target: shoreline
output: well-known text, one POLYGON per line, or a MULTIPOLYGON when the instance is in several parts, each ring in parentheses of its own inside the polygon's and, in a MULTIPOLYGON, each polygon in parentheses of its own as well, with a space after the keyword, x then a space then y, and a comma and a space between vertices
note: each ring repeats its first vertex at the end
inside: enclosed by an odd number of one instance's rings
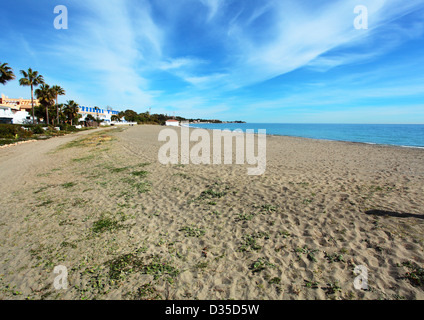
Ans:
MULTIPOLYGON (((350 143, 354 144, 373 145, 385 147, 406 148, 419 149, 424 150, 424 146, 411 146, 403 145, 389 144, 385 144, 369 142, 362 142, 343 140, 339 140, 320 138, 312 138, 308 137, 296 136, 278 134, 274 134, 266 133, 266 136, 275 137, 281 137, 292 138, 305 139, 315 141, 326 141, 331 142, 350 143)), ((191 129, 196 129, 215 130, 219 130, 221 131, 226 129, 216 129, 206 128, 196 127, 190 126, 191 129)), ((257 136, 257 132, 256 128, 255 131, 254 135, 257 136)), ((244 130, 242 134, 245 134, 244 130)))

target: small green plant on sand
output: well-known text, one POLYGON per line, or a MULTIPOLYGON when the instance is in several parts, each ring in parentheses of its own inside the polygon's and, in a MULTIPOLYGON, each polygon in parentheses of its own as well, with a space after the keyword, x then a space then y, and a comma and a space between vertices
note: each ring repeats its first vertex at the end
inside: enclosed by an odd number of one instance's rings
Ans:
POLYGON ((279 284, 281 283, 281 279, 277 277, 275 277, 269 280, 269 284, 279 284))
POLYGON ((336 253, 330 254, 326 252, 324 252, 325 256, 329 263, 340 262, 345 262, 343 255, 343 254, 340 253, 336 253))
POLYGON ((93 223, 92 230, 95 233, 102 233, 108 231, 113 231, 115 230, 124 228, 125 227, 116 220, 109 217, 106 217, 102 216, 101 218, 93 223))
MULTIPOLYGON (((169 262, 165 261, 162 260, 160 256, 156 255, 152 256, 151 256, 148 263, 144 264, 140 271, 143 274, 148 274, 153 275, 154 279, 156 280, 160 278, 162 276, 167 275, 171 277, 172 278, 176 277, 180 272, 176 267, 172 266, 169 262)), ((170 281, 169 277, 167 280, 170 281)))
POLYGON ((137 183, 134 185, 138 193, 146 193, 150 191, 151 189, 151 183, 146 181, 137 183))
POLYGON ((336 294, 338 292, 342 292, 341 287, 338 281, 333 281, 335 282, 328 283, 326 288, 323 288, 326 290, 326 294, 329 295, 336 294))
POLYGON ((306 246, 302 247, 304 248, 299 248, 299 247, 295 249, 295 251, 298 255, 299 256, 302 254, 307 254, 308 261, 309 260, 313 262, 317 262, 317 260, 315 257, 315 253, 319 251, 317 250, 312 250, 310 249, 306 246))
POLYGON ((144 167, 149 165, 152 163, 146 162, 138 164, 138 167, 144 167))
POLYGON ((289 232, 285 231, 280 231, 279 234, 285 239, 291 236, 291 234, 289 232))
POLYGON ((238 251, 245 252, 252 250, 256 251, 261 249, 262 247, 255 242, 257 241, 255 235, 247 235, 243 237, 244 242, 242 246, 241 245, 238 251))
POLYGON ((316 289, 319 287, 319 283, 315 281, 309 280, 304 280, 305 284, 305 287, 309 288, 316 289))
POLYGON ((62 187, 66 189, 74 187, 76 184, 77 183, 72 182, 69 182, 62 184, 62 187))
POLYGON ((119 168, 111 168, 110 171, 112 173, 120 173, 125 171, 129 169, 131 167, 123 167, 119 168))
POLYGON ((225 196, 226 194, 226 192, 219 192, 212 189, 207 189, 200 194, 199 199, 206 199, 221 198, 225 196))
POLYGON ((147 300, 162 300, 162 297, 151 283, 147 283, 138 288, 135 294, 134 295, 134 299, 147 300))
POLYGON ((221 198, 227 195, 228 191, 230 188, 218 182, 216 182, 212 184, 207 186, 207 189, 202 192, 201 193, 195 200, 206 200, 213 201, 217 199, 221 198))
POLYGON ((206 269, 208 266, 208 262, 200 262, 194 266, 196 267, 194 268, 199 269, 206 269))
POLYGON ((140 268, 143 264, 143 259, 138 257, 133 253, 125 254, 118 257, 106 263, 107 266, 109 266, 109 275, 110 279, 115 280, 119 280, 125 278, 129 274, 140 268))
POLYGON ((253 219, 255 215, 251 214, 240 213, 239 215, 238 213, 238 217, 237 215, 236 221, 249 221, 253 219))
POLYGON ((267 204, 260 206, 260 213, 263 214, 269 214, 273 212, 277 211, 278 207, 276 206, 274 206, 267 204))
POLYGON ((138 257, 135 253, 131 253, 122 255, 108 262, 106 266, 109 266, 109 275, 110 279, 115 280, 120 280, 124 279, 127 275, 138 272, 142 274, 146 274, 153 275, 154 281, 165 275, 167 275, 171 277, 175 277, 179 274, 179 270, 173 266, 167 261, 163 261, 159 255, 153 255, 145 258, 143 257, 138 257))
POLYGON ((184 232, 186 237, 200 237, 204 235, 205 234, 205 230, 199 228, 187 226, 186 226, 182 228, 178 231, 182 231, 184 232))
POLYGON ((244 243, 239 247, 238 251, 245 252, 252 250, 256 251, 261 249, 262 247, 256 243, 257 239, 263 238, 263 239, 267 240, 269 239, 269 235, 267 233, 263 232, 258 232, 250 235, 247 235, 243 236, 243 239, 244 243))
POLYGON ((53 202, 51 199, 48 199, 46 200, 36 206, 38 207, 42 207, 47 206, 54 203, 53 202))
POLYGON ((253 262, 249 268, 252 272, 253 273, 255 273, 260 272, 264 270, 268 267, 273 268, 277 267, 266 259, 264 258, 259 258, 259 259, 254 262, 253 262))
POLYGON ((190 180, 191 178, 188 174, 179 172, 180 173, 176 173, 172 175, 174 176, 178 176, 183 178, 186 179, 190 180))
POLYGON ((132 172, 132 175, 139 177, 146 177, 148 174, 148 172, 143 170, 139 171, 132 172))
POLYGON ((409 280, 411 284, 418 287, 423 287, 424 289, 424 268, 419 267, 417 264, 410 261, 402 262, 402 266, 406 267, 409 271, 405 274, 404 278, 409 280))

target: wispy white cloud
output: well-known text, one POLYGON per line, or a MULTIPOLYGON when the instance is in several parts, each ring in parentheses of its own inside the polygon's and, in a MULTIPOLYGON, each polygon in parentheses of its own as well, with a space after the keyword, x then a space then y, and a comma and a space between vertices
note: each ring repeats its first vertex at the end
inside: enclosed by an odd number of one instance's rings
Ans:
POLYGON ((224 2, 223 0, 200 0, 202 4, 206 6, 207 7, 209 11, 207 20, 209 21, 213 19, 219 11, 224 2))
MULTIPOLYGON (((357 61, 369 59, 373 56, 378 56, 393 48, 393 43, 384 45, 379 51, 366 54, 348 53, 332 58, 322 56, 341 46, 360 44, 364 41, 373 41, 373 35, 388 22, 424 5, 421 1, 403 1, 393 0, 361 1, 367 6, 370 22, 370 30, 355 30, 353 23, 355 16, 353 10, 359 1, 354 0, 347 0, 342 2, 333 2, 329 4, 320 6, 319 10, 315 7, 300 6, 298 1, 273 2, 275 14, 275 20, 270 32, 275 36, 267 42, 262 44, 255 42, 245 28, 241 26, 232 35, 237 38, 236 43, 240 43, 238 63, 232 73, 231 80, 243 85, 266 80, 297 69, 310 64, 316 67, 322 66, 327 68, 357 61)), ((392 36, 405 32, 405 30, 393 30, 392 36)), ((417 25, 415 31, 422 27, 417 25)))
POLYGON ((113 105, 125 104, 130 105, 147 105, 151 103, 153 97, 148 88, 148 81, 143 75, 141 71, 144 62, 161 57, 161 31, 153 22, 149 14, 148 3, 144 1, 145 9, 137 13, 138 20, 133 18, 135 13, 128 5, 128 1, 111 0, 106 2, 94 1, 89 1, 82 4, 86 13, 85 17, 81 17, 77 24, 73 24, 69 34, 60 45, 55 44, 53 49, 61 56, 65 57, 70 67, 80 70, 85 83, 90 86, 91 96, 89 103, 99 96, 103 96, 113 105))
POLYGON ((205 76, 185 76, 183 79, 187 82, 199 88, 208 88, 210 89, 212 84, 217 84, 220 80, 225 78, 227 74, 223 74, 215 73, 217 74, 212 74, 205 76))
POLYGON ((192 70, 196 67, 200 65, 203 65, 208 63, 207 61, 197 58, 184 57, 184 58, 167 59, 167 60, 159 62, 158 68, 161 70, 168 71, 172 71, 184 69, 187 70, 192 70))

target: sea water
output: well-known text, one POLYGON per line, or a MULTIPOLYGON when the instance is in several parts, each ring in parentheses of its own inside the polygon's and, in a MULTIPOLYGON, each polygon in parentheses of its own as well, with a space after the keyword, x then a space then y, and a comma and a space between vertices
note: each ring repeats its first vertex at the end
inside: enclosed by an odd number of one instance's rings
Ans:
POLYGON ((289 124, 267 123, 225 123, 219 124, 205 123, 203 124, 190 124, 191 127, 210 129, 222 129, 234 130, 239 129, 243 131, 250 129, 257 131, 259 129, 265 129, 268 135, 275 135, 299 137, 328 140, 355 142, 373 144, 392 145, 408 147, 419 147, 424 148, 424 125, 416 124, 326 124, 289 124))

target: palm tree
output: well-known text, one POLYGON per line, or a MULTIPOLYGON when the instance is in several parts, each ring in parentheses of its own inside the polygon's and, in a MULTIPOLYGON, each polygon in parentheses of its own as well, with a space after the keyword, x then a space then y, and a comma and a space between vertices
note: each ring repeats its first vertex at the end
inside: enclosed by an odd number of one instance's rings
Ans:
POLYGON ((37 71, 33 71, 30 67, 27 72, 23 70, 20 71, 23 77, 19 80, 19 84, 22 86, 30 86, 31 88, 31 100, 32 108, 33 124, 35 124, 34 106, 33 95, 33 88, 41 84, 44 84, 44 79, 42 75, 39 75, 37 71))
POLYGON ((15 79, 15 75, 12 69, 12 68, 9 67, 7 63, 0 63, 0 83, 4 85, 5 85, 7 81, 13 80, 15 79))
POLYGON ((54 105, 56 92, 47 84, 42 84, 39 89, 35 90, 35 93, 39 101, 46 109, 46 122, 48 126, 49 124, 49 114, 48 109, 54 105))
POLYGON ((64 110, 65 108, 63 103, 58 105, 59 111, 59 123, 66 123, 67 120, 66 115, 64 111, 66 110, 64 110))
POLYGON ((57 117, 57 124, 59 124, 59 113, 58 96, 61 95, 65 95, 66 92, 65 91, 62 87, 55 85, 52 88, 55 94, 57 117))
POLYGON ((99 126, 99 119, 100 121, 99 117, 99 114, 100 108, 96 106, 95 105, 94 109, 96 113, 96 121, 99 126))
POLYGON ((71 125, 73 125, 73 121, 78 115, 78 109, 79 109, 78 105, 75 101, 71 100, 65 104, 65 108, 64 111, 68 119, 70 119, 71 123, 71 125))
POLYGON ((96 118, 93 115, 89 114, 88 114, 85 119, 85 121, 88 125, 89 123, 89 126, 93 126, 93 123, 96 122, 96 118))

